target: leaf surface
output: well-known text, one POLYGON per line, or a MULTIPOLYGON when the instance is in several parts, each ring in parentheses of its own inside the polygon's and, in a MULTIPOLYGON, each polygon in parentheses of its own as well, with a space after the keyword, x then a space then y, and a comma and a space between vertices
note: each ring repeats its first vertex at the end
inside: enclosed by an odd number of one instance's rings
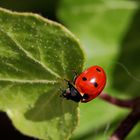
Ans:
POLYGON ((77 40, 69 31, 59 24, 46 19, 38 15, 29 13, 18 13, 9 11, 4 9, 0 9, 0 109, 6 112, 11 119, 16 128, 25 134, 42 139, 53 140, 58 140, 67 139, 71 134, 76 127, 78 118, 77 117, 78 112, 77 111, 78 104, 71 101, 66 100, 60 97, 61 93, 60 88, 66 88, 66 84, 64 79, 71 80, 73 79, 73 70, 77 71, 78 73, 82 71, 83 64, 84 58, 83 52, 77 40))

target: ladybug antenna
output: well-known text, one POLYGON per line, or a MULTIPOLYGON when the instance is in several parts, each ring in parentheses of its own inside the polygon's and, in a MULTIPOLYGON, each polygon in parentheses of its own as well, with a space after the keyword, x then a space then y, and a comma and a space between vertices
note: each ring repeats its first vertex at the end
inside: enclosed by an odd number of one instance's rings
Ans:
POLYGON ((69 83, 70 82, 66 79, 63 80, 69 83))
POLYGON ((78 74, 77 72, 74 68, 72 71, 76 77, 78 74))
POLYGON ((69 80, 65 79, 64 79, 70 87, 71 83, 69 80))

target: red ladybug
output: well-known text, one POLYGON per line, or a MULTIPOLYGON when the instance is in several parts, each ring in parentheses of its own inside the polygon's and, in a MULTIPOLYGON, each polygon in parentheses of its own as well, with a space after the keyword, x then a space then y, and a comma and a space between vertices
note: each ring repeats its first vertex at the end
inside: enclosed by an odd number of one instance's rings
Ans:
POLYGON ((91 66, 91 67, 87 69, 78 76, 75 77, 73 82, 67 81, 68 83, 68 87, 67 89, 63 91, 62 95, 64 98, 72 100, 76 102, 86 102, 90 101, 96 97, 101 93, 105 86, 106 82, 106 75, 104 71, 101 67, 97 66, 91 66))

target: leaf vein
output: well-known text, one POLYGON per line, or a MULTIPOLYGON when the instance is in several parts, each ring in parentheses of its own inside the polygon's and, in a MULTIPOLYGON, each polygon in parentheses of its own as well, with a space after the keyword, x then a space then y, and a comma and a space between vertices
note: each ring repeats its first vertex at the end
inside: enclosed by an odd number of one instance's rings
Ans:
POLYGON ((26 56, 41 66, 47 71, 50 72, 50 73, 58 78, 62 77, 56 73, 49 68, 43 63, 42 63, 35 58, 26 50, 12 37, 13 35, 4 31, 0 29, 0 30, 6 34, 15 44, 26 56))
POLYGON ((13 79, 0 79, 0 82, 5 82, 16 83, 27 84, 25 83, 34 84, 38 84, 36 83, 45 84, 54 84, 59 83, 57 81, 53 81, 52 79, 52 81, 48 80, 42 80, 44 79, 40 80, 27 80, 13 79))

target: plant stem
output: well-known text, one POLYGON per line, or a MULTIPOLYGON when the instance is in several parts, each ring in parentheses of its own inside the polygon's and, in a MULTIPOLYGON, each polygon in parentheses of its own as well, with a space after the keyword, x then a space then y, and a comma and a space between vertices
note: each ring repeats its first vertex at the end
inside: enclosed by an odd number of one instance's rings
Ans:
POLYGON ((124 100, 113 97, 105 93, 102 93, 99 97, 104 100, 114 105, 120 106, 121 107, 128 108, 132 109, 132 110, 127 117, 123 120, 115 131, 114 131, 109 140, 124 140, 130 132, 134 127, 140 120, 140 97, 134 98, 136 99, 128 100, 124 100))
POLYGON ((110 138, 109 140, 124 140, 129 133, 138 122, 139 120, 140 122, 140 111, 135 110, 131 110, 133 111, 125 118, 114 132, 110 138))
POLYGON ((126 108, 132 108, 133 106, 133 101, 131 100, 124 100, 113 97, 105 93, 103 93, 98 97, 100 98, 114 105, 115 105, 126 108))

